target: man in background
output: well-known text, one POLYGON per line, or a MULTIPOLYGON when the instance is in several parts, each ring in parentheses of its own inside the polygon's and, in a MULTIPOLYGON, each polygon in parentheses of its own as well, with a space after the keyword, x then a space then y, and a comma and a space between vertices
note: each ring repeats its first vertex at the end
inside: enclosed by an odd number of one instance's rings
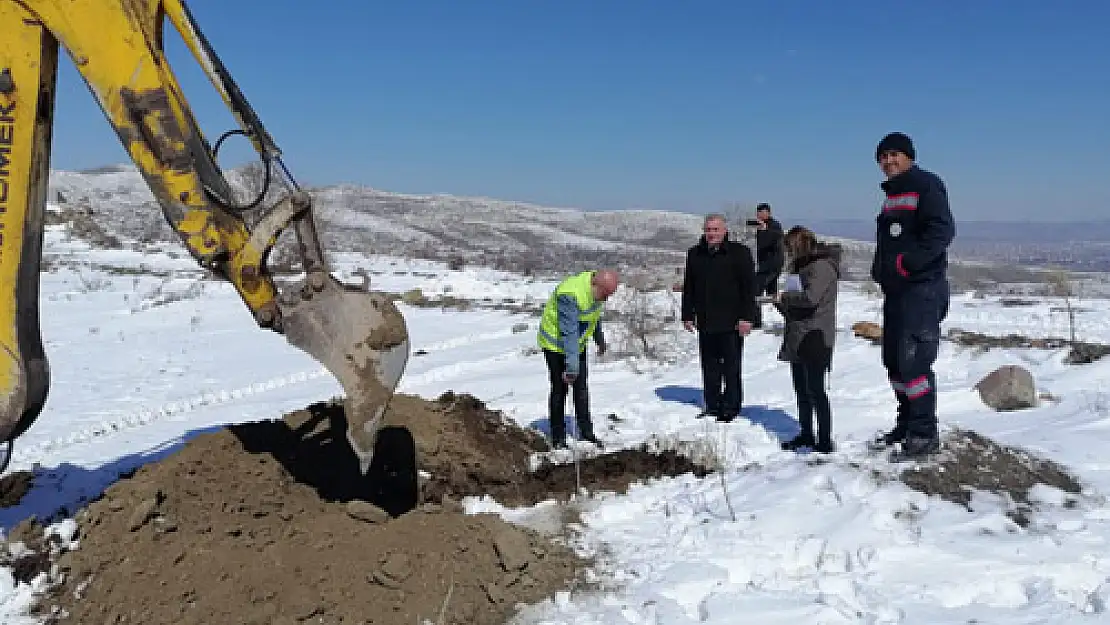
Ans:
POLYGON ((890 133, 876 147, 875 158, 887 179, 880 185, 886 196, 877 220, 876 247, 870 274, 884 295, 882 319, 882 359, 898 403, 896 427, 872 442, 877 448, 902 443, 900 458, 911 459, 926 456, 939 451, 939 441, 935 374, 932 368, 938 355, 941 327, 949 308, 949 284, 947 278, 947 250, 957 234, 945 184, 938 176, 917 166, 915 148, 910 138, 903 133, 890 133))
POLYGON ((604 304, 619 286, 619 274, 614 270, 602 269, 594 271, 584 271, 563 280, 554 290, 543 310, 537 338, 544 355, 549 374, 550 387, 548 408, 552 447, 557 449, 566 448, 565 404, 568 390, 572 389, 575 416, 579 437, 600 447, 603 443, 595 436, 590 411, 587 378, 587 358, 586 349, 591 337, 597 345, 599 354, 603 354, 607 348, 600 321, 604 304))
POLYGON ((687 251, 681 305, 681 318, 686 330, 698 332, 705 409, 698 417, 713 416, 719 421, 730 422, 739 414, 743 399, 741 379, 743 337, 759 324, 759 310, 756 304, 756 278, 750 250, 740 242, 729 240, 726 218, 720 214, 711 214, 705 217, 700 241, 687 251))
POLYGON ((778 282, 785 262, 784 233, 781 223, 771 216, 771 206, 765 202, 757 205, 756 218, 749 223, 756 228, 756 244, 757 282, 758 286, 756 296, 762 295, 773 296, 777 292, 778 282))

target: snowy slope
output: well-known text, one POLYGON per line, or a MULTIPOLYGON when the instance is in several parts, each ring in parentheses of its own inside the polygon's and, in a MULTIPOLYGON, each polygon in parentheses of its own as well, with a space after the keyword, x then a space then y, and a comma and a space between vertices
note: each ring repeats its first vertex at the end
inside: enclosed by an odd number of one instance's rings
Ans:
MULTIPOLYGON (((613 448, 660 440, 712 448, 727 462, 724 478, 686 476, 638 486, 625 496, 602 495, 582 501, 581 549, 604 554, 598 575, 615 585, 609 592, 559 595, 524 612, 521 622, 553 624, 822 623, 1087 623, 1104 617, 1110 594, 1110 509, 1099 498, 1066 507, 1059 492, 1041 490, 1042 508, 1028 528, 1015 525, 990 495, 976 495, 974 511, 914 491, 899 482, 871 479, 890 467, 862 452, 862 442, 890 422, 894 404, 875 347, 850 335, 852 322, 878 319, 879 300, 845 284, 838 322, 841 332, 830 382, 839 452, 821 465, 779 450, 778 441, 796 432, 789 372, 775 357, 779 338, 762 331, 747 340, 745 356, 746 417, 726 426, 696 420, 701 387, 694 336, 672 327, 665 337, 674 360, 669 363, 611 356, 591 365, 591 396, 601 437, 613 448)), ((53 477, 17 508, 0 510, 3 530, 30 514, 49 514, 95 496, 119 471, 167 454, 182 437, 211 426, 271 417, 340 393, 338 385, 315 362, 271 333, 259 331, 226 284, 204 279, 186 257, 99 249, 66 238, 56 226, 46 242, 55 270, 43 274, 43 330, 52 367, 52 390, 44 414, 16 446, 11 471, 39 466, 53 477)), ((1096 494, 1110 491, 1110 467, 1104 453, 1110 434, 1110 360, 1079 367, 1063 364, 1061 350, 993 350, 981 353, 945 342, 937 365, 944 427, 959 425, 1044 453, 1070 467, 1096 494), (999 414, 984 408, 971 386, 1002 363, 1029 367, 1041 390, 1061 399, 1027 411, 999 414)), ((524 424, 545 428, 546 370, 533 351, 536 318, 491 310, 458 311, 404 306, 416 350, 400 390, 432 398, 449 389, 471 393, 524 424)), ((370 271, 378 289, 540 302, 553 284, 477 267, 451 271, 429 261, 338 254, 346 274, 358 265, 370 271)), ((992 333, 1016 331, 1036 336, 1065 336, 1069 321, 1051 302, 1019 308, 970 296, 955 296, 947 326, 992 333)), ((1080 339, 1110 342, 1110 302, 1078 301, 1080 339)), ((0 610, 7 623, 33 623, 21 615, 33 589, 0 572, 0 610)), ((486 498, 467 502, 472 510, 497 510, 510 519, 526 519, 544 509, 509 510, 486 498)))
MULTIPOLYGON (((462 197, 443 194, 401 194, 350 184, 313 188, 318 229, 328 250, 479 263, 539 275, 553 275, 600 264, 630 268, 649 268, 671 276, 682 265, 685 250, 700 236, 702 216, 688 213, 648 210, 585 211, 479 197, 462 197)), ((137 170, 129 164, 82 172, 56 170, 51 172, 48 208, 57 221, 70 221, 101 245, 124 245, 144 250, 179 249, 179 243, 137 170)), ((1008 262, 988 262, 951 254, 951 278, 962 286, 1002 291, 1044 290, 1045 270, 1023 268, 1008 262)), ((868 278, 873 243, 820 234, 844 247, 845 278, 860 280, 868 278)), ((226 172, 242 204, 254 199, 260 182, 249 166, 226 172)), ((1102 277, 1072 277, 1083 293, 1110 294, 1110 284, 1102 277)), ((272 258, 278 261, 293 249, 293 236, 283 236, 272 258)), ((734 225, 733 234, 751 246, 752 232, 734 225)), ((796 224, 788 214, 780 217, 786 229, 796 224)), ((276 201, 278 188, 271 187, 268 202, 276 201)))
MULTIPOLYGON (((695 242, 701 231, 701 216, 687 213, 643 210, 592 212, 486 198, 392 193, 363 186, 344 184, 309 190, 315 197, 319 231, 330 250, 364 252, 445 259, 457 256, 469 259, 483 257, 508 267, 521 268, 525 263, 536 268, 564 271, 587 262, 656 267, 681 264, 685 249, 695 242)), ((128 164, 89 172, 52 171, 50 185, 51 210, 77 209, 94 211, 99 226, 121 238, 152 242, 176 242, 138 171, 128 164)), ((253 198, 251 177, 240 169, 228 172, 229 179, 239 190, 241 203, 253 198)), ((870 244, 844 240, 854 265, 862 268, 870 244)))

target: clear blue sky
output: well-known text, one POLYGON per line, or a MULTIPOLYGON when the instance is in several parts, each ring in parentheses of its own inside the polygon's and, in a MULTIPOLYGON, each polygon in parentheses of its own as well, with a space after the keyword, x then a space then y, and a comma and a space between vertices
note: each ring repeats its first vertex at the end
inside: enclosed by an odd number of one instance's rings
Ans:
MULTIPOLYGON (((590 209, 646 207, 704 213, 731 201, 772 203, 785 224, 811 218, 870 218, 877 209, 880 175, 873 158, 875 144, 888 130, 904 130, 916 139, 920 163, 946 178, 956 214, 963 219, 1043 220, 1101 218, 1110 201, 1110 2, 1070 0, 887 1, 437 0, 321 2, 196 0, 189 6, 283 150, 294 173, 307 184, 354 182, 394 191, 479 195, 590 209)), ((53 167, 72 170, 123 161, 127 158, 67 59, 62 74, 53 167)), ((179 46, 170 45, 171 58, 211 139, 231 125, 221 103, 179 46)), ((225 166, 243 163, 245 141, 229 147, 225 166)))

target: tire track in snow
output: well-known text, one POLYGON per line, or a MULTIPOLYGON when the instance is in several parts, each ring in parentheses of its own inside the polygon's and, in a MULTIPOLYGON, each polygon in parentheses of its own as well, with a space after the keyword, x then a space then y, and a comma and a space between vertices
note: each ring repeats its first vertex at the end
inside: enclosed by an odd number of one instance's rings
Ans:
POLYGON ((533 329, 529 323, 529 328, 522 332, 513 332, 511 328, 509 329, 460 336, 436 342, 421 346, 417 349, 429 352, 439 351, 472 345, 483 342, 511 337, 533 329))
POLYGON ((444 381, 459 377, 469 371, 479 370, 490 365, 502 363, 520 358, 521 354, 519 350, 515 349, 510 351, 479 359, 467 361, 461 361, 432 368, 422 373, 403 378, 400 389, 406 389, 416 386, 444 381))
POLYGON ((170 417, 189 413, 198 410, 229 404, 247 398, 265 394, 292 385, 304 383, 332 375, 325 367, 310 371, 304 371, 277 377, 229 390, 208 391, 183 399, 171 401, 154 408, 146 408, 89 426, 65 436, 22 447, 17 443, 13 450, 12 465, 40 463, 50 453, 93 441, 99 441, 121 433, 133 431, 170 417))

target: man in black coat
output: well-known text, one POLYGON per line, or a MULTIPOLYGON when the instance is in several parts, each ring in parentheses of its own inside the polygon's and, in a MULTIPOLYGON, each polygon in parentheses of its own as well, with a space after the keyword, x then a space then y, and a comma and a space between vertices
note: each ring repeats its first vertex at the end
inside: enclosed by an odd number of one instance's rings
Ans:
POLYGON ((949 309, 949 284, 947 278, 947 251, 957 233, 945 184, 938 176, 917 166, 914 145, 909 137, 901 133, 890 133, 878 144, 875 157, 887 179, 880 184, 886 196, 877 219, 876 248, 870 275, 884 293, 883 316, 882 359, 898 403, 896 427, 873 442, 877 447, 901 443, 900 459, 909 459, 927 456, 939 450, 939 444, 935 374, 932 368, 938 355, 941 327, 949 309))
POLYGON ((759 309, 756 303, 756 277, 751 252, 744 244, 729 240, 726 219, 718 213, 705 217, 703 235, 687 252, 681 307, 681 318, 687 331, 698 331, 705 409, 699 417, 713 415, 718 421, 729 422, 739 414, 743 396, 741 376, 743 337, 760 324, 759 309))
POLYGON ((778 282, 785 262, 784 233, 781 223, 771 216, 771 206, 766 203, 757 204, 756 217, 752 224, 756 227, 757 295, 773 296, 777 292, 778 282))

